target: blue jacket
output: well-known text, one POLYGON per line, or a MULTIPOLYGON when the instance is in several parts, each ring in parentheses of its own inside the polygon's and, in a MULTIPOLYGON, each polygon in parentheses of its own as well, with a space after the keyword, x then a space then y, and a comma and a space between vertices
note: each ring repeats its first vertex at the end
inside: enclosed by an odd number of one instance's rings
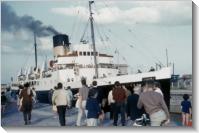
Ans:
POLYGON ((87 118, 98 118, 98 117, 101 112, 101 108, 100 110, 99 104, 96 98, 88 98, 86 104, 86 110, 88 110, 87 118))

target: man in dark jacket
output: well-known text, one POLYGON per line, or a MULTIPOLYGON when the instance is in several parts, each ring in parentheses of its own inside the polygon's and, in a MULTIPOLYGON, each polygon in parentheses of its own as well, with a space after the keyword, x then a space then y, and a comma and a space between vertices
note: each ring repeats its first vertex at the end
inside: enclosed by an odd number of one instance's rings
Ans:
POLYGON ((115 100, 114 115, 114 121, 113 125, 116 126, 117 126, 118 116, 120 112, 121 115, 121 120, 122 126, 125 126, 125 105, 126 95, 126 91, 122 88, 121 84, 117 81, 116 80, 114 87, 112 94, 113 94, 113 100, 115 100))
POLYGON ((141 91, 141 87, 139 86, 135 86, 133 90, 131 95, 128 97, 127 101, 127 105, 126 107, 127 111, 127 115, 131 117, 129 118, 133 121, 137 120, 136 119, 141 117, 144 112, 144 109, 138 109, 137 106, 138 101, 140 92, 141 91))

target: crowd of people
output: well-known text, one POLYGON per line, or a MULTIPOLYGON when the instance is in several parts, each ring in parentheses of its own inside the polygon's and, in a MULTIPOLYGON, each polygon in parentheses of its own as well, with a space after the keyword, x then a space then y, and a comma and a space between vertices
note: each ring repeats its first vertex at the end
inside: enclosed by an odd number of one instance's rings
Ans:
MULTIPOLYGON (((73 106, 73 102, 76 95, 76 100, 75 107, 78 108, 78 112, 76 122, 76 126, 100 126, 104 119, 107 111, 104 107, 107 106, 109 107, 109 119, 113 121, 113 126, 119 126, 118 118, 120 118, 122 127, 126 125, 127 120, 131 120, 133 124, 134 122, 144 114, 150 119, 150 126, 162 126, 163 124, 167 125, 170 121, 170 115, 166 104, 164 100, 164 96, 161 90, 161 86, 158 82, 150 80, 145 82, 141 84, 135 84, 128 89, 117 81, 115 82, 113 87, 109 91, 107 96, 104 100, 104 95, 102 89, 97 85, 97 81, 93 81, 91 85, 87 86, 86 79, 81 79, 82 87, 78 89, 78 91, 74 96, 70 86, 64 87, 62 83, 58 83, 54 88, 49 91, 48 99, 50 104, 52 104, 54 111, 58 114, 59 122, 61 126, 65 126, 66 122, 65 118, 66 110, 70 110, 73 106)), ((36 95, 35 88, 31 87, 29 83, 25 83, 24 85, 20 85, 17 94, 17 103, 19 111, 23 112, 24 119, 25 125, 31 124, 31 113, 33 106, 37 101, 37 97, 36 95)), ((183 96, 184 100, 181 104, 182 112, 182 125, 188 125, 191 114, 191 103, 188 99, 190 97, 186 94, 183 96)), ((4 112, 5 109, 5 104, 7 99, 3 91, 1 94, 1 105, 4 112)))
MULTIPOLYGON (((121 85, 117 80, 112 88, 109 92, 107 99, 108 105, 110 108, 110 119, 113 120, 113 126, 118 126, 118 119, 120 115, 122 126, 125 126, 128 119, 132 120, 133 122, 144 114, 145 114, 149 117, 151 122, 151 126, 161 126, 164 121, 164 124, 168 124, 170 120, 169 112, 164 100, 163 94, 158 83, 151 81, 149 81, 142 85, 138 84, 134 86, 130 90, 126 89, 124 85, 121 85)), ((100 87, 97 86, 97 81, 93 81, 91 85, 88 86, 85 79, 81 79, 82 86, 76 95, 78 97, 76 103, 75 107, 78 108, 78 113, 76 122, 76 126, 82 126, 85 122, 87 126, 99 126, 103 120, 105 115, 105 110, 103 109, 104 105, 104 101, 100 87), (82 119, 86 116, 86 120, 82 119)), ((57 112, 59 116, 60 125, 64 127, 66 123, 65 120, 65 112, 67 107, 71 108, 72 92, 66 93, 67 90, 63 88, 62 83, 58 83, 58 84, 52 95, 52 104, 57 107, 57 112)))

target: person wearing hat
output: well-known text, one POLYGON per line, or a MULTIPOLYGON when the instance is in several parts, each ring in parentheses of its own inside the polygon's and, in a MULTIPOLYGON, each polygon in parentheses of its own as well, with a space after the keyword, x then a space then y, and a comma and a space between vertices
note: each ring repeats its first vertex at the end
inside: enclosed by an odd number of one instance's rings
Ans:
POLYGON ((87 126, 97 126, 98 118, 102 113, 98 102, 97 97, 98 94, 96 90, 94 89, 90 89, 89 91, 88 98, 86 104, 86 110, 88 111, 87 116, 87 126))
POLYGON ((127 101, 127 107, 126 105, 127 114, 133 122, 134 121, 136 120, 136 119, 141 117, 144 112, 143 109, 138 109, 137 106, 138 101, 140 92, 141 92, 141 87, 142 86, 138 85, 134 87, 130 96, 128 96, 127 101))

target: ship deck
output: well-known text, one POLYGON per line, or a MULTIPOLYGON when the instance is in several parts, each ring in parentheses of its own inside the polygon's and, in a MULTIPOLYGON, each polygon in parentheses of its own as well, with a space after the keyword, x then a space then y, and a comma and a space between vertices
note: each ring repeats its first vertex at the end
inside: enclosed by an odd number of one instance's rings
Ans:
MULTIPOLYGON (((28 126, 31 127, 60 127, 59 124, 58 117, 56 113, 52 111, 52 107, 48 104, 38 103, 37 104, 36 103, 32 112, 32 120, 30 125, 26 125, 28 126)), ((11 127, 25 127, 23 119, 23 114, 17 110, 16 100, 12 102, 7 105, 7 107, 5 113, 2 115, 1 120, 1 126, 6 129, 8 129, 11 127)), ((73 109, 67 110, 66 115, 66 126, 68 127, 75 126, 76 119, 77 117, 77 109, 75 108, 71 108, 73 109)), ((181 116, 182 115, 178 114, 171 113, 171 121, 169 125, 166 126, 172 127, 181 126, 180 118, 181 116)), ((105 119, 101 124, 100 126, 105 127, 111 127, 113 121, 108 119, 109 118, 105 118, 105 119)), ((129 120, 127 120, 127 127, 132 127, 133 129, 132 122, 129 120)), ((121 124, 118 125, 121 126, 121 124)))

